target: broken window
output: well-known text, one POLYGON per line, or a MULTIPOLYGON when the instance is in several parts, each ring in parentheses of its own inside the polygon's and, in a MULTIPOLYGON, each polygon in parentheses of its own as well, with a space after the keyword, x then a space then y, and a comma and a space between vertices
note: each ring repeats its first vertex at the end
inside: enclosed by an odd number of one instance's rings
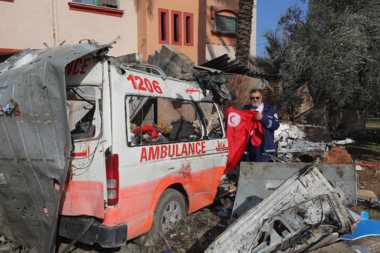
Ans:
POLYGON ((73 0, 73 2, 78 3, 93 5, 105 7, 118 9, 118 1, 120 0, 73 0))
POLYGON ((145 145, 165 143, 179 142, 200 140, 203 135, 203 128, 201 124, 197 113, 193 103, 189 101, 158 98, 132 96, 127 98, 127 113, 129 121, 128 141, 133 145, 145 145))
POLYGON ((218 111, 214 103, 208 102, 199 102, 198 105, 202 113, 203 120, 205 124, 206 128, 206 133, 209 139, 214 139, 223 138, 224 136, 223 130, 221 124, 224 124, 224 120, 222 120, 219 116, 218 111))
POLYGON ((100 123, 98 123, 98 117, 95 116, 98 112, 96 104, 96 95, 98 92, 98 88, 92 87, 73 87, 67 89, 66 93, 67 99, 66 103, 67 111, 67 116, 71 135, 73 139, 86 139, 93 138, 97 136, 97 128, 100 129, 100 123))
POLYGON ((228 16, 217 14, 215 14, 213 31, 216 32, 226 33, 231 34, 237 34, 238 18, 236 17, 228 16))

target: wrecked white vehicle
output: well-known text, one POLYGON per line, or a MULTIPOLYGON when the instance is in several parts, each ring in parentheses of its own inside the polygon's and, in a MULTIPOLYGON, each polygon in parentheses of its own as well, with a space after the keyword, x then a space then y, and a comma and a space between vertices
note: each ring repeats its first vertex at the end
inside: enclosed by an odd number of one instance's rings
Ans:
POLYGON ((164 233, 172 223, 213 202, 227 160, 228 146, 223 126, 220 112, 209 91, 202 90, 196 82, 187 82, 167 77, 160 69, 152 66, 138 70, 125 65, 106 55, 111 44, 106 45, 90 42, 31 51, 24 50, 0 65, 1 114, 0 121, 0 235, 4 235, 7 239, 41 252, 54 252, 58 216, 60 216, 57 234, 89 244, 97 243, 103 247, 115 247, 123 245, 129 240, 145 235, 141 240, 164 233))
POLYGON ((282 164, 242 163, 238 191, 234 207, 233 217, 238 218, 233 224, 210 245, 206 252, 210 253, 215 252, 261 252, 302 252, 334 232, 341 233, 353 233, 356 227, 355 221, 347 211, 345 206, 352 207, 356 202, 356 180, 354 164, 322 164, 312 166, 304 164, 282 164), (282 179, 290 173, 295 173, 283 183, 282 179), (319 166, 326 177, 326 179, 319 170, 319 166))

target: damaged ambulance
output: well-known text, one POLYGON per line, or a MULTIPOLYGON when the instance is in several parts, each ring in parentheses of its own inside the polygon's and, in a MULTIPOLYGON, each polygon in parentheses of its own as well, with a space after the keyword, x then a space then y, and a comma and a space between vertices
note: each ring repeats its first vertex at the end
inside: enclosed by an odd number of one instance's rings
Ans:
POLYGON ((125 244, 127 240, 138 238, 141 242, 165 232, 171 223, 213 202, 227 160, 228 148, 221 112, 209 93, 203 92, 197 83, 168 78, 161 70, 153 66, 138 69, 125 65, 106 55, 112 43, 106 45, 89 41, 85 43, 35 50, 24 50, 0 64, 0 223, 0 234, 13 242, 44 252, 54 252, 56 234, 73 239, 85 231, 78 241, 89 244, 97 243, 103 247, 116 247, 125 244))

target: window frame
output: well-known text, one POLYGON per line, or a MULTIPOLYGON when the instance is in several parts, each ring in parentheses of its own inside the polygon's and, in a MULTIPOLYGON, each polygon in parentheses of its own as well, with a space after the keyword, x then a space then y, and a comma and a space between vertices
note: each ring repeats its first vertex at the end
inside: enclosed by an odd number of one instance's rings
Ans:
POLYGON ((218 14, 216 12, 215 17, 213 21, 213 32, 219 34, 234 35, 232 36, 237 35, 237 31, 238 27, 237 29, 238 23, 237 25, 238 19, 239 18, 235 17, 229 16, 218 14), (235 19, 236 24, 235 25, 235 32, 229 32, 216 30, 216 24, 217 16, 222 17, 225 19, 231 18, 235 19))
POLYGON ((171 44, 174 45, 182 45, 182 12, 180 11, 171 10, 171 44), (174 15, 178 15, 177 33, 178 37, 178 42, 175 42, 175 41, 174 34, 175 36, 174 29, 175 26, 174 21, 174 15))
MULTIPOLYGON (((179 99, 167 97, 155 97, 139 95, 133 95, 127 94, 124 98, 125 104, 126 136, 127 146, 131 148, 138 147, 143 147, 159 145, 163 145, 183 143, 194 142, 198 142, 208 140, 206 139, 205 138, 207 129, 201 116, 203 113, 198 106, 197 102, 193 101, 194 100, 179 99), (202 137, 198 139, 194 140, 184 141, 174 141, 166 143, 157 143, 133 145, 131 139, 130 129, 131 125, 130 118, 131 111, 130 113, 129 102, 131 97, 145 97, 155 99, 163 99, 188 102, 192 105, 197 116, 197 119, 200 123, 200 125, 202 129, 202 137)), ((219 110, 216 106, 219 116, 220 118, 219 110)), ((225 136, 225 132, 223 127, 224 136, 225 136)))
POLYGON ((158 13, 159 35, 159 44, 169 44, 169 23, 169 11, 168 9, 158 8, 158 13), (164 25, 165 32, 164 30, 166 40, 162 40, 162 36, 161 38, 162 32, 162 23, 161 14, 164 13, 166 14, 165 19, 165 27, 164 25))
POLYGON ((85 12, 97 14, 107 15, 112 16, 119 17, 123 17, 124 13, 124 10, 120 10, 119 0, 117 0, 118 5, 118 9, 114 8, 100 6, 75 2, 73 0, 70 2, 68 2, 69 8, 69 10, 85 12))
POLYGON ((183 12, 183 22, 184 40, 184 46, 193 46, 194 44, 194 15, 193 13, 183 12), (190 23, 189 25, 190 27, 188 32, 187 25, 187 17, 191 18, 190 19, 190 23), (187 42, 187 37, 188 33, 190 37, 190 42, 187 42))
POLYGON ((99 0, 78 0, 83 2, 80 3, 75 1, 79 1, 77 0, 72 0, 73 3, 84 4, 98 7, 105 8, 115 9, 119 10, 119 0, 116 0, 117 4, 117 8, 114 8, 105 6, 97 5, 97 1, 99 0), (88 3, 84 3, 84 1, 89 2, 87 1, 95 2, 90 4, 88 3))

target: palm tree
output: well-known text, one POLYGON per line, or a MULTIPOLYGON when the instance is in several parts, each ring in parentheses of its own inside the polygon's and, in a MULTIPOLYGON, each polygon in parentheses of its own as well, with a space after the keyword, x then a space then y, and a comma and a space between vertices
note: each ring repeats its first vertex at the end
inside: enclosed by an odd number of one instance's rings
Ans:
POLYGON ((239 0, 238 26, 237 35, 237 48, 235 57, 244 64, 248 65, 249 54, 250 50, 251 30, 251 24, 253 12, 252 12, 254 4, 254 0, 239 0))

